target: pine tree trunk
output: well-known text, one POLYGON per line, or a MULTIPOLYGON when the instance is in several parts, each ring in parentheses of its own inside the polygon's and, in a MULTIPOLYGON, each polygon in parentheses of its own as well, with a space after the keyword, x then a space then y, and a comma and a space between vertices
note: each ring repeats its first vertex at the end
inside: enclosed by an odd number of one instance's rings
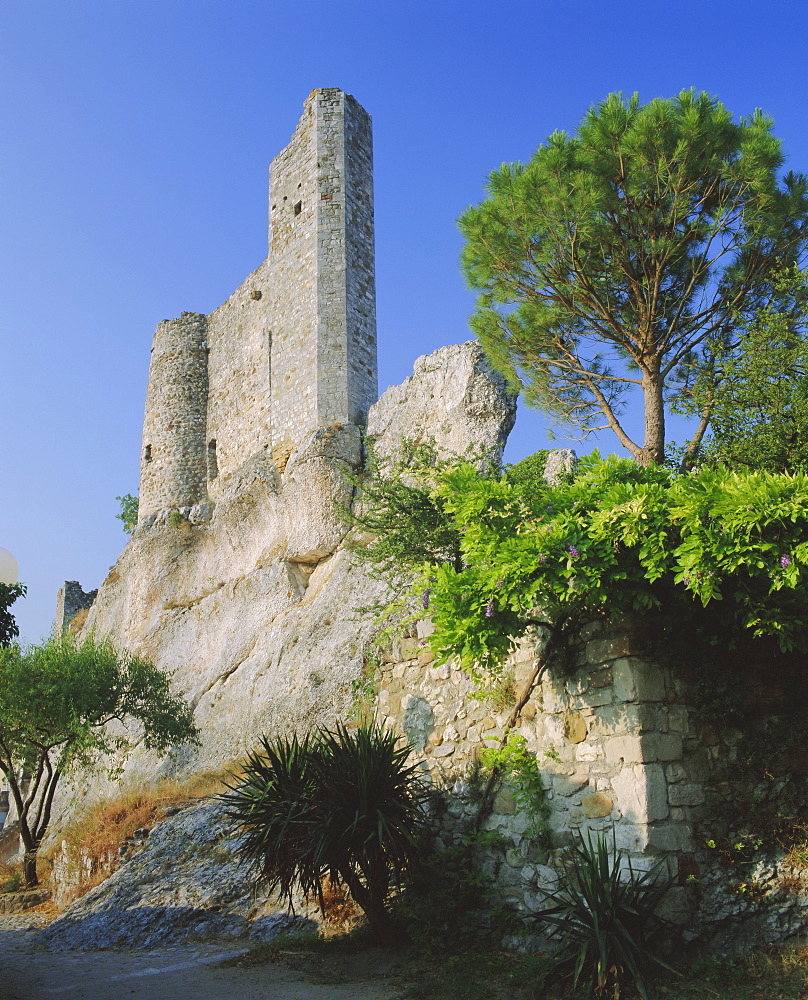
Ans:
POLYGON ((658 372, 651 372, 643 377, 642 386, 644 397, 644 419, 645 429, 643 446, 638 461, 640 465, 645 466, 664 463, 665 457, 665 417, 662 378, 658 372))

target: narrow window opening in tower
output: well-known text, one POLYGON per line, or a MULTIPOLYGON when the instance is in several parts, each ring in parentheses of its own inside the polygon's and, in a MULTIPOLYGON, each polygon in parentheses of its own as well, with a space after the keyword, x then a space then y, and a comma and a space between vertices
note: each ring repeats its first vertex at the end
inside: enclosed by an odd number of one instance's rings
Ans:
POLYGON ((144 449, 144 461, 148 463, 152 461, 152 449, 150 444, 147 444, 144 449))
POLYGON ((302 213, 302 202, 297 202, 294 206, 294 215, 296 216, 302 213))
POLYGON ((207 455, 207 465, 208 479, 211 480, 215 479, 218 475, 218 467, 216 449, 216 439, 211 439, 208 444, 207 455))

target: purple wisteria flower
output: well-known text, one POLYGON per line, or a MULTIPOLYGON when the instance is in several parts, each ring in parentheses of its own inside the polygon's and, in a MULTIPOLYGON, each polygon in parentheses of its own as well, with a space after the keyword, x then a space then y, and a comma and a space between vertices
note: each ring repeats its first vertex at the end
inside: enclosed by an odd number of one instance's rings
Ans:
POLYGON ((786 553, 780 556, 780 566, 784 569, 791 565, 792 559, 790 554, 786 553))
POLYGON ((578 549, 575 545, 571 544, 568 547, 568 551, 571 558, 577 558, 580 554, 578 549))
POLYGON ((504 586, 504 581, 505 580, 501 579, 497 581, 496 585, 496 589, 500 589, 504 586))
POLYGON ((431 588, 426 588, 423 592, 421 601, 423 610, 427 610, 429 608, 431 588))
POLYGON ((553 505, 548 504, 546 507, 546 511, 548 514, 553 512, 553 505))
POLYGON ((485 615, 486 617, 490 617, 493 615, 494 605, 494 601, 492 597, 488 602, 486 606, 485 615))
POLYGON ((682 581, 686 587, 689 587, 691 582, 689 575, 685 575, 682 579, 682 581))

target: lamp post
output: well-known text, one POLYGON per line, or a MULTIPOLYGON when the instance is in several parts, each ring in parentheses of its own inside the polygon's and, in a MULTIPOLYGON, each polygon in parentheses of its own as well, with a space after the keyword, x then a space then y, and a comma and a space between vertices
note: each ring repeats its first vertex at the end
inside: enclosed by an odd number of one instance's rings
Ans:
POLYGON ((0 548, 0 583, 8 585, 16 583, 18 579, 18 565, 14 556, 5 549, 0 548))

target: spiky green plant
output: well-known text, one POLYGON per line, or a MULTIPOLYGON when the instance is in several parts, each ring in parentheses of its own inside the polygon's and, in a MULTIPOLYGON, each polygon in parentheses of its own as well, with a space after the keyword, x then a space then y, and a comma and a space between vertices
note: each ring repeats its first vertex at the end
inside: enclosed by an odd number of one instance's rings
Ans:
POLYGON ((238 783, 228 785, 228 791, 222 795, 231 816, 243 834, 239 849, 241 856, 251 864, 257 877, 266 882, 270 890, 278 889, 284 897, 291 898, 297 888, 306 894, 319 890, 321 877, 311 851, 311 831, 315 822, 312 768, 314 750, 311 739, 293 736, 271 740, 262 737, 260 749, 249 754, 238 783))
POLYGON ((559 944, 554 959, 556 966, 570 970, 576 986, 584 978, 589 995, 619 997, 621 986, 631 981, 644 999, 648 996, 643 974, 648 967, 655 965, 673 971, 654 951, 653 942, 663 928, 673 926, 656 914, 659 904, 671 885, 671 880, 662 870, 663 860, 648 871, 636 871, 628 861, 624 864, 612 830, 611 842, 603 833, 581 835, 571 849, 568 865, 560 873, 556 887, 546 893, 553 905, 536 914, 539 921, 550 925, 549 936, 559 944))
POLYGON ((230 815, 244 835, 240 849, 260 879, 290 900, 295 890, 317 894, 322 906, 322 882, 328 875, 333 883, 345 885, 380 939, 389 941, 391 933, 387 904, 393 889, 400 887, 418 851, 424 791, 414 765, 407 762, 411 747, 378 726, 363 726, 351 731, 341 724, 333 731, 320 731, 300 741, 295 736, 262 741, 261 750, 249 756, 241 779, 223 796, 230 815))

